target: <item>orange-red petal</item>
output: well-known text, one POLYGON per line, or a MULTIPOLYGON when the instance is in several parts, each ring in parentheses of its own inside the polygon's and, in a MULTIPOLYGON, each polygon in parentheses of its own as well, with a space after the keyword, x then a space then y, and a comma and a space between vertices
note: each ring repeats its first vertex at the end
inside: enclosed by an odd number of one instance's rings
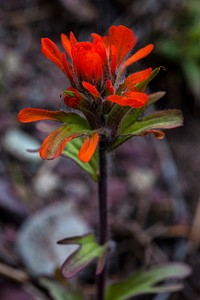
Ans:
POLYGON ((74 34, 72 33, 74 32, 70 32, 69 38, 71 46, 72 47, 78 42, 74 34))
POLYGON ((71 44, 69 39, 63 32, 61 35, 61 42, 63 47, 69 56, 70 58, 71 56, 71 44))
POLYGON ((81 148, 78 154, 79 159, 85 163, 89 162, 93 155, 95 151, 99 140, 99 137, 98 133, 94 133, 94 135, 92 136, 86 136, 82 147, 81 148))
POLYGON ((65 104, 69 107, 73 108, 77 108, 80 102, 80 100, 78 98, 74 97, 73 97, 66 96, 64 99, 65 104))
POLYGON ((109 40, 110 46, 114 45, 118 48, 117 66, 119 66, 125 57, 131 49, 132 49, 136 42, 133 31, 126 27, 122 25, 118 26, 111 26, 110 30, 109 31, 109 40))
POLYGON ((87 82, 83 81, 82 84, 83 86, 93 97, 98 98, 101 96, 99 92, 98 91, 95 86, 87 82))
POLYGON ((72 49, 72 54, 74 70, 75 73, 79 79, 79 80, 84 81, 90 82, 94 81, 97 83, 101 81, 102 77, 102 71, 103 71, 101 58, 100 58, 99 54, 95 51, 92 43, 88 42, 80 42, 75 44, 75 45, 72 49))
POLYGON ((108 59, 105 46, 103 39, 101 36, 95 33, 91 34, 91 35, 93 38, 93 45, 94 49, 99 55, 101 59, 104 66, 107 66, 108 63, 108 59))
POLYGON ((114 88, 110 79, 108 79, 105 84, 105 89, 106 95, 113 95, 114 93, 114 88))
POLYGON ((124 62, 122 66, 123 69, 127 67, 137 61, 145 57, 149 54, 150 54, 154 47, 153 44, 150 44, 144 47, 139 50, 124 62))
POLYGON ((144 70, 134 73, 126 78, 122 85, 125 88, 129 86, 135 85, 136 84, 145 80, 149 77, 152 72, 152 68, 147 68, 149 69, 144 70))
POLYGON ((159 130, 155 130, 153 129, 151 130, 146 131, 140 135, 144 136, 152 133, 153 133, 156 138, 160 140, 164 139, 165 137, 165 133, 159 130))
POLYGON ((67 62, 65 53, 63 52, 61 55, 62 64, 62 68, 64 72, 69 79, 72 84, 74 83, 74 80, 71 72, 69 66, 68 62, 67 62))
POLYGON ((117 61, 118 53, 118 49, 115 45, 111 45, 110 50, 110 71, 112 75, 114 75, 117 67, 117 61))
POLYGON ((66 117, 66 113, 63 111, 51 111, 42 109, 32 108, 26 108, 22 110, 21 110, 18 115, 18 120, 23 123, 35 122, 37 121, 46 120, 50 120, 62 122, 65 117, 66 117))
POLYGON ((41 148, 40 149, 40 154, 41 158, 47 160, 51 160, 56 158, 61 155, 62 152, 67 142, 68 142, 73 139, 78 137, 82 135, 77 133, 72 133, 71 130, 64 125, 58 128, 50 134, 47 137, 42 144, 41 148))
POLYGON ((118 104, 122 106, 130 106, 136 108, 143 107, 146 103, 148 101, 148 97, 146 94, 138 92, 127 92, 125 96, 125 94, 122 96, 116 95, 112 95, 107 97, 107 100, 118 104))
POLYGON ((62 70, 63 70, 62 62, 61 58, 61 54, 59 50, 54 42, 47 38, 42 38, 41 41, 41 50, 44 55, 50 60, 54 63, 62 70))

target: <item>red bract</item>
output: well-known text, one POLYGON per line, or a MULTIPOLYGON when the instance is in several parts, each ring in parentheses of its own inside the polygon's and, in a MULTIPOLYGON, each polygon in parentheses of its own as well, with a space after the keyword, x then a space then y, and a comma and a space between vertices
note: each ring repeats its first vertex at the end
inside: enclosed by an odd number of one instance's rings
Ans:
POLYGON ((107 36, 103 36, 93 33, 91 42, 78 42, 71 31, 69 38, 65 34, 61 34, 61 42, 65 51, 61 52, 52 40, 46 38, 42 38, 41 45, 41 50, 45 56, 59 67, 67 77, 71 85, 68 89, 64 91, 64 102, 66 106, 81 111, 83 118, 79 114, 77 118, 71 117, 72 122, 67 122, 71 115, 64 112, 57 111, 53 112, 37 109, 26 109, 21 111, 18 119, 22 122, 32 122, 42 120, 54 120, 63 124, 50 134, 43 143, 40 150, 40 154, 43 159, 53 159, 60 155, 68 142, 76 138, 84 137, 83 144, 78 155, 79 159, 84 162, 88 162, 93 155, 96 149, 100 135, 105 138, 105 144, 109 147, 117 137, 117 127, 120 122, 124 112, 120 107, 139 108, 145 106, 148 100, 148 96, 144 92, 145 87, 138 89, 138 84, 150 78, 152 72, 151 68, 133 74, 125 78, 125 72, 127 67, 133 63, 147 56, 153 49, 153 45, 150 44, 131 55, 130 53, 135 45, 137 39, 134 37, 134 33, 127 27, 121 25, 111 27, 107 36), (115 116, 114 121, 112 111, 115 105, 119 112, 115 116), (112 120, 104 117, 111 112, 112 120))
MULTIPOLYGON (((121 25, 119 26, 113 26, 110 28, 108 36, 101 37, 97 34, 92 34, 93 42, 77 42, 72 32, 69 39, 65 34, 60 35, 63 47, 69 57, 67 61, 65 53, 61 53, 53 42, 47 38, 42 38, 42 51, 44 55, 58 66, 66 75, 74 88, 83 92, 82 87, 84 82, 94 85, 95 89, 95 94, 102 95, 104 101, 113 101, 114 97, 105 98, 104 92, 106 87, 106 81, 110 79, 115 90, 113 94, 117 89, 122 80, 123 74, 126 68, 133 63, 147 56, 153 49, 153 45, 149 44, 132 55, 128 57, 137 40, 134 36, 134 33, 127 27, 121 25)), ((118 104, 125 106, 138 107, 138 103, 141 103, 141 106, 145 105, 148 99, 143 93, 139 92, 133 97, 128 94, 124 95, 124 89, 117 93, 118 104), (126 97, 130 100, 125 101, 126 97)), ((146 74, 143 74, 138 80, 138 82, 147 79, 146 74)), ((129 84, 136 85, 137 81, 133 79, 133 83, 129 77, 129 84)), ((94 96, 93 91, 91 94, 94 96)))

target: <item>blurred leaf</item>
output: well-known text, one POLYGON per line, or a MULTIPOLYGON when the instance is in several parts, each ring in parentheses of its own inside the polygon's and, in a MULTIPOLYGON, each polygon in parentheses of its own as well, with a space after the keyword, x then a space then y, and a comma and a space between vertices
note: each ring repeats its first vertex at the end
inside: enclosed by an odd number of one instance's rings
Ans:
POLYGON ((108 286, 106 294, 106 300, 124 300, 134 296, 150 293, 155 293, 172 292, 180 290, 182 288, 182 284, 172 283, 168 284, 155 285, 162 281, 172 279, 182 279, 191 274, 191 269, 187 266, 183 264, 177 263, 172 263, 167 265, 156 267, 148 271, 143 270, 136 273, 131 276, 127 279, 118 283, 113 284, 108 286))
POLYGON ((82 236, 66 238, 58 242, 58 244, 68 245, 73 244, 78 244, 79 246, 77 250, 69 256, 65 262, 64 263, 61 269, 62 273, 65 278, 70 278, 74 276, 82 270, 90 263, 96 258, 99 258, 100 267, 99 265, 97 272, 98 274, 103 268, 102 264, 106 261, 105 260, 101 258, 104 257, 107 246, 102 246, 98 245, 93 234, 88 234, 82 236))
POLYGON ((153 93, 149 95, 148 100, 148 101, 145 106, 145 109, 162 98, 166 93, 167 92, 162 91, 158 91, 160 92, 153 93))
POLYGON ((182 64, 182 66, 185 76, 190 87, 194 94, 199 98, 200 92, 200 66, 195 61, 191 60, 185 60, 182 64))
POLYGON ((83 300, 83 298, 78 292, 78 291, 71 287, 70 288, 66 288, 60 284, 56 282, 49 279, 43 278, 40 281, 40 282, 48 291, 53 300, 83 300))
POLYGON ((78 165, 80 167, 89 174, 94 181, 98 181, 99 175, 99 169, 98 154, 98 150, 97 150, 89 162, 87 163, 82 162, 78 157, 78 153, 83 143, 83 138, 78 138, 68 142, 63 151, 62 154, 74 160, 78 165))
POLYGON ((157 43, 156 51, 169 58, 174 60, 178 59, 182 57, 181 55, 181 51, 180 46, 177 40, 167 39, 163 40, 161 40, 160 43, 157 43))

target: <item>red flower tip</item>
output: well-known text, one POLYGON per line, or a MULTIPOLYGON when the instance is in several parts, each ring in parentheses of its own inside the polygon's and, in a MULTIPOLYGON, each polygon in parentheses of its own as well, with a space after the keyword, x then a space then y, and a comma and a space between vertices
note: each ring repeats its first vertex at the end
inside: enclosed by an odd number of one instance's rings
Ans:
POLYGON ((80 101, 78 101, 80 100, 74 97, 72 97, 66 96, 65 98, 64 96, 64 101, 67 106, 73 108, 77 108, 79 104, 80 101))
POLYGON ((114 94, 114 88, 110 79, 108 79, 105 84, 105 89, 106 95, 110 95, 114 94))
POLYGON ((81 93, 77 92, 79 91, 72 87, 69 87, 68 90, 64 91, 64 96, 65 94, 64 100, 65 104, 69 107, 73 108, 77 108, 79 105, 81 101, 82 100, 84 99, 81 93))
POLYGON ((85 89, 95 98, 99 98, 101 96, 99 92, 98 91, 95 86, 87 82, 83 81, 82 84, 85 89))
POLYGON ((71 44, 69 39, 63 32, 61 35, 61 42, 63 47, 69 56, 70 58, 71 56, 71 44))
POLYGON ((109 42, 111 47, 114 45, 117 49, 117 66, 119 66, 125 57, 130 51, 134 46, 136 42, 136 38, 134 38, 134 34, 133 31, 126 27, 122 25, 118 26, 112 26, 109 31, 109 42))
POLYGON ((118 104, 122 106, 129 106, 135 108, 139 108, 144 106, 148 100, 148 96, 146 94, 139 92, 127 92, 123 94, 123 96, 116 95, 112 95, 107 97, 107 100, 118 104))
POLYGON ((136 84, 141 82, 145 80, 150 76, 152 72, 152 68, 148 68, 148 69, 137 72, 132 74, 127 77, 120 87, 120 89, 125 88, 129 90, 132 90, 130 89, 136 85, 136 84))
POLYGON ((56 64, 59 68, 63 70, 63 69, 61 58, 61 54, 59 50, 55 44, 55 43, 50 40, 51 39, 46 38, 42 38, 41 41, 41 50, 44 55, 50 60, 56 64))
POLYGON ((95 133, 92 137, 86 136, 84 141, 83 145, 78 154, 79 159, 85 163, 89 162, 93 155, 95 151, 99 140, 99 136, 98 133, 95 133))
POLYGON ((122 66, 122 69, 124 69, 135 62, 140 60, 141 59, 145 57, 152 52, 152 51, 154 47, 154 45, 152 44, 150 44, 144 47, 139 50, 124 62, 122 66))

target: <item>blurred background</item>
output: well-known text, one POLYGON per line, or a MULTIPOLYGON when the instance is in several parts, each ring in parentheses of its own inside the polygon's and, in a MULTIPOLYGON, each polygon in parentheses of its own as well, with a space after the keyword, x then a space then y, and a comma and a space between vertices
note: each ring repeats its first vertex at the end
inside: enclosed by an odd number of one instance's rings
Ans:
POLYGON ((25 149, 38 149, 45 135, 40 129, 41 125, 28 124, 24 125, 18 123, 17 113, 24 107, 35 107, 49 109, 62 109, 61 93, 69 85, 63 74, 40 53, 40 37, 50 37, 60 48, 60 33, 73 31, 79 41, 90 39, 90 33, 106 34, 110 25, 125 25, 131 28, 138 37, 137 49, 149 43, 154 43, 156 50, 139 64, 135 64, 130 71, 140 70, 149 67, 165 66, 150 85, 151 92, 166 91, 165 97, 159 101, 156 109, 177 108, 182 110, 184 117, 184 126, 167 132, 165 141, 158 141, 151 137, 132 139, 112 154, 109 167, 109 200, 111 237, 115 242, 115 248, 111 258, 109 269, 110 278, 116 280, 126 277, 137 268, 175 261, 181 261, 190 265, 193 270, 192 276, 186 280, 184 290, 171 295, 145 296, 137 299, 174 300, 200 300, 200 199, 199 195, 200 177, 200 137, 199 133, 200 91, 200 0, 101 0, 0 0, 0 184, 0 299, 4 300, 61 299, 59 300, 81 299, 80 294, 84 294, 84 299, 94 299, 94 265, 83 271, 76 280, 63 280, 58 269, 72 249, 62 246, 56 245, 56 241, 70 235, 79 235, 92 230, 98 233, 97 222, 97 188, 95 183, 69 159, 62 157, 50 162, 42 161, 36 153, 29 153, 25 149))

